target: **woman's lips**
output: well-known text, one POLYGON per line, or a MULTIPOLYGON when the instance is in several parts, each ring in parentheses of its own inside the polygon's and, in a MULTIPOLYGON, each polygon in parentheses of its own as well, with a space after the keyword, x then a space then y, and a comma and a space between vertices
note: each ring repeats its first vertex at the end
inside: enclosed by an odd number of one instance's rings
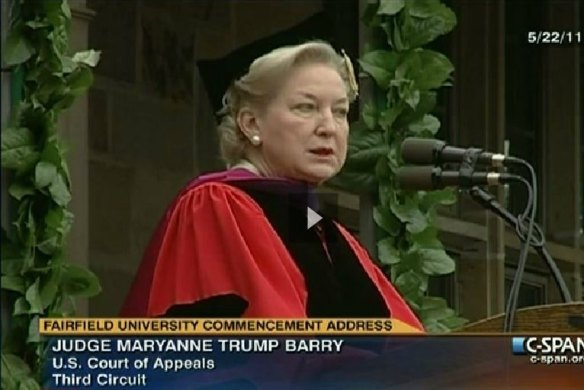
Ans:
POLYGON ((333 152, 334 152, 332 148, 317 148, 309 150, 312 153, 321 156, 328 156, 333 154, 333 152))

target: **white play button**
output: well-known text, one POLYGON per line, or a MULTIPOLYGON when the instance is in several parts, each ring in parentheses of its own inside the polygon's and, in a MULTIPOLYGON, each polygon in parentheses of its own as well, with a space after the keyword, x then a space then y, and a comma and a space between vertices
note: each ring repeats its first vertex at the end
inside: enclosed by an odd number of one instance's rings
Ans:
POLYGON ((311 228, 321 220, 323 218, 309 207, 307 207, 307 230, 311 228))

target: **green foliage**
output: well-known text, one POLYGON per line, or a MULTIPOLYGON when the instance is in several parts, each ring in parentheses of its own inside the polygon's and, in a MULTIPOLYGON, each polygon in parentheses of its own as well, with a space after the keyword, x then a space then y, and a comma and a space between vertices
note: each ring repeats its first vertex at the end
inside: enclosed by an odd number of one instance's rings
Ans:
POLYGON ((71 199, 69 174, 64 153, 57 134, 57 122, 59 114, 73 103, 76 97, 84 94, 93 81, 91 68, 99 62, 99 53, 92 50, 75 54, 71 57, 67 53, 71 13, 67 0, 34 1, 24 0, 14 4, 19 8, 13 11, 11 28, 4 46, 4 63, 23 75, 23 99, 17 104, 10 126, 2 130, 1 151, 1 165, 10 175, 9 195, 15 200, 16 212, 9 232, 2 230, 2 267, 1 288, 14 303, 9 332, 3 335, 2 352, 2 389, 39 389, 40 369, 44 346, 38 331, 38 322, 40 317, 60 317, 71 314, 65 310, 64 303, 71 303, 73 297, 90 297, 100 292, 100 284, 95 275, 89 271, 65 261, 65 240, 73 222, 73 214, 66 209, 71 199))
POLYGON ((453 273, 456 264, 448 255, 439 239, 436 224, 437 206, 454 204, 456 197, 452 191, 415 192, 398 189, 394 173, 403 163, 399 154, 401 144, 405 138, 413 136, 430 138, 435 136, 440 126, 439 120, 431 114, 436 104, 436 90, 448 84, 454 69, 449 59, 443 54, 421 47, 452 30, 457 22, 453 12, 438 0, 379 0, 369 4, 363 16, 363 21, 372 30, 369 48, 359 60, 360 68, 374 81, 372 99, 364 104, 360 120, 352 125, 349 142, 348 160, 341 174, 332 180, 332 184, 350 190, 375 195, 374 219, 378 229, 377 256, 380 263, 390 275, 393 282, 422 320, 427 330, 440 332, 458 328, 466 322, 448 307, 444 299, 428 296, 428 277, 453 273))

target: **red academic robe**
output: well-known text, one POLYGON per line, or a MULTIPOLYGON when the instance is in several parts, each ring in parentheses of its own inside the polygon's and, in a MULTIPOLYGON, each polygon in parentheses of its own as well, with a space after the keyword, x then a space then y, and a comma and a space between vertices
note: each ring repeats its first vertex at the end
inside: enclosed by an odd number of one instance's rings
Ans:
MULTIPOLYGON (((252 180, 258 178, 245 170, 236 170, 207 175, 195 180, 184 189, 168 208, 151 241, 121 313, 124 317, 147 317, 164 315, 174 305, 190 304, 217 296, 233 294, 244 299, 249 304, 242 315, 247 318, 302 318, 307 316, 307 301, 308 293, 304 277, 290 252, 273 227, 258 203, 244 191, 231 184, 241 180, 252 180)), ((371 260, 367 252, 349 232, 339 224, 335 223, 341 235, 346 241, 385 303, 392 318, 397 319, 414 328, 424 330, 414 314, 380 270, 371 260)))

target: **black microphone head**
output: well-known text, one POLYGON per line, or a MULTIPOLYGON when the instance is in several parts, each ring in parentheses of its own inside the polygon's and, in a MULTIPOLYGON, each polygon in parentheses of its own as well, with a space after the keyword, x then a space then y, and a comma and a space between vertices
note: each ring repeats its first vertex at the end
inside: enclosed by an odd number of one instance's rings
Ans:
POLYGON ((440 168, 429 166, 409 166, 405 167, 402 167, 397 170, 396 176, 398 184, 402 189, 409 190, 422 190, 426 191, 435 189, 434 178, 440 175, 440 168))
POLYGON ((415 164, 434 164, 437 160, 439 156, 439 152, 446 146, 445 142, 433 139, 417 138, 407 138, 402 142, 401 149, 401 156, 406 163, 415 164))

